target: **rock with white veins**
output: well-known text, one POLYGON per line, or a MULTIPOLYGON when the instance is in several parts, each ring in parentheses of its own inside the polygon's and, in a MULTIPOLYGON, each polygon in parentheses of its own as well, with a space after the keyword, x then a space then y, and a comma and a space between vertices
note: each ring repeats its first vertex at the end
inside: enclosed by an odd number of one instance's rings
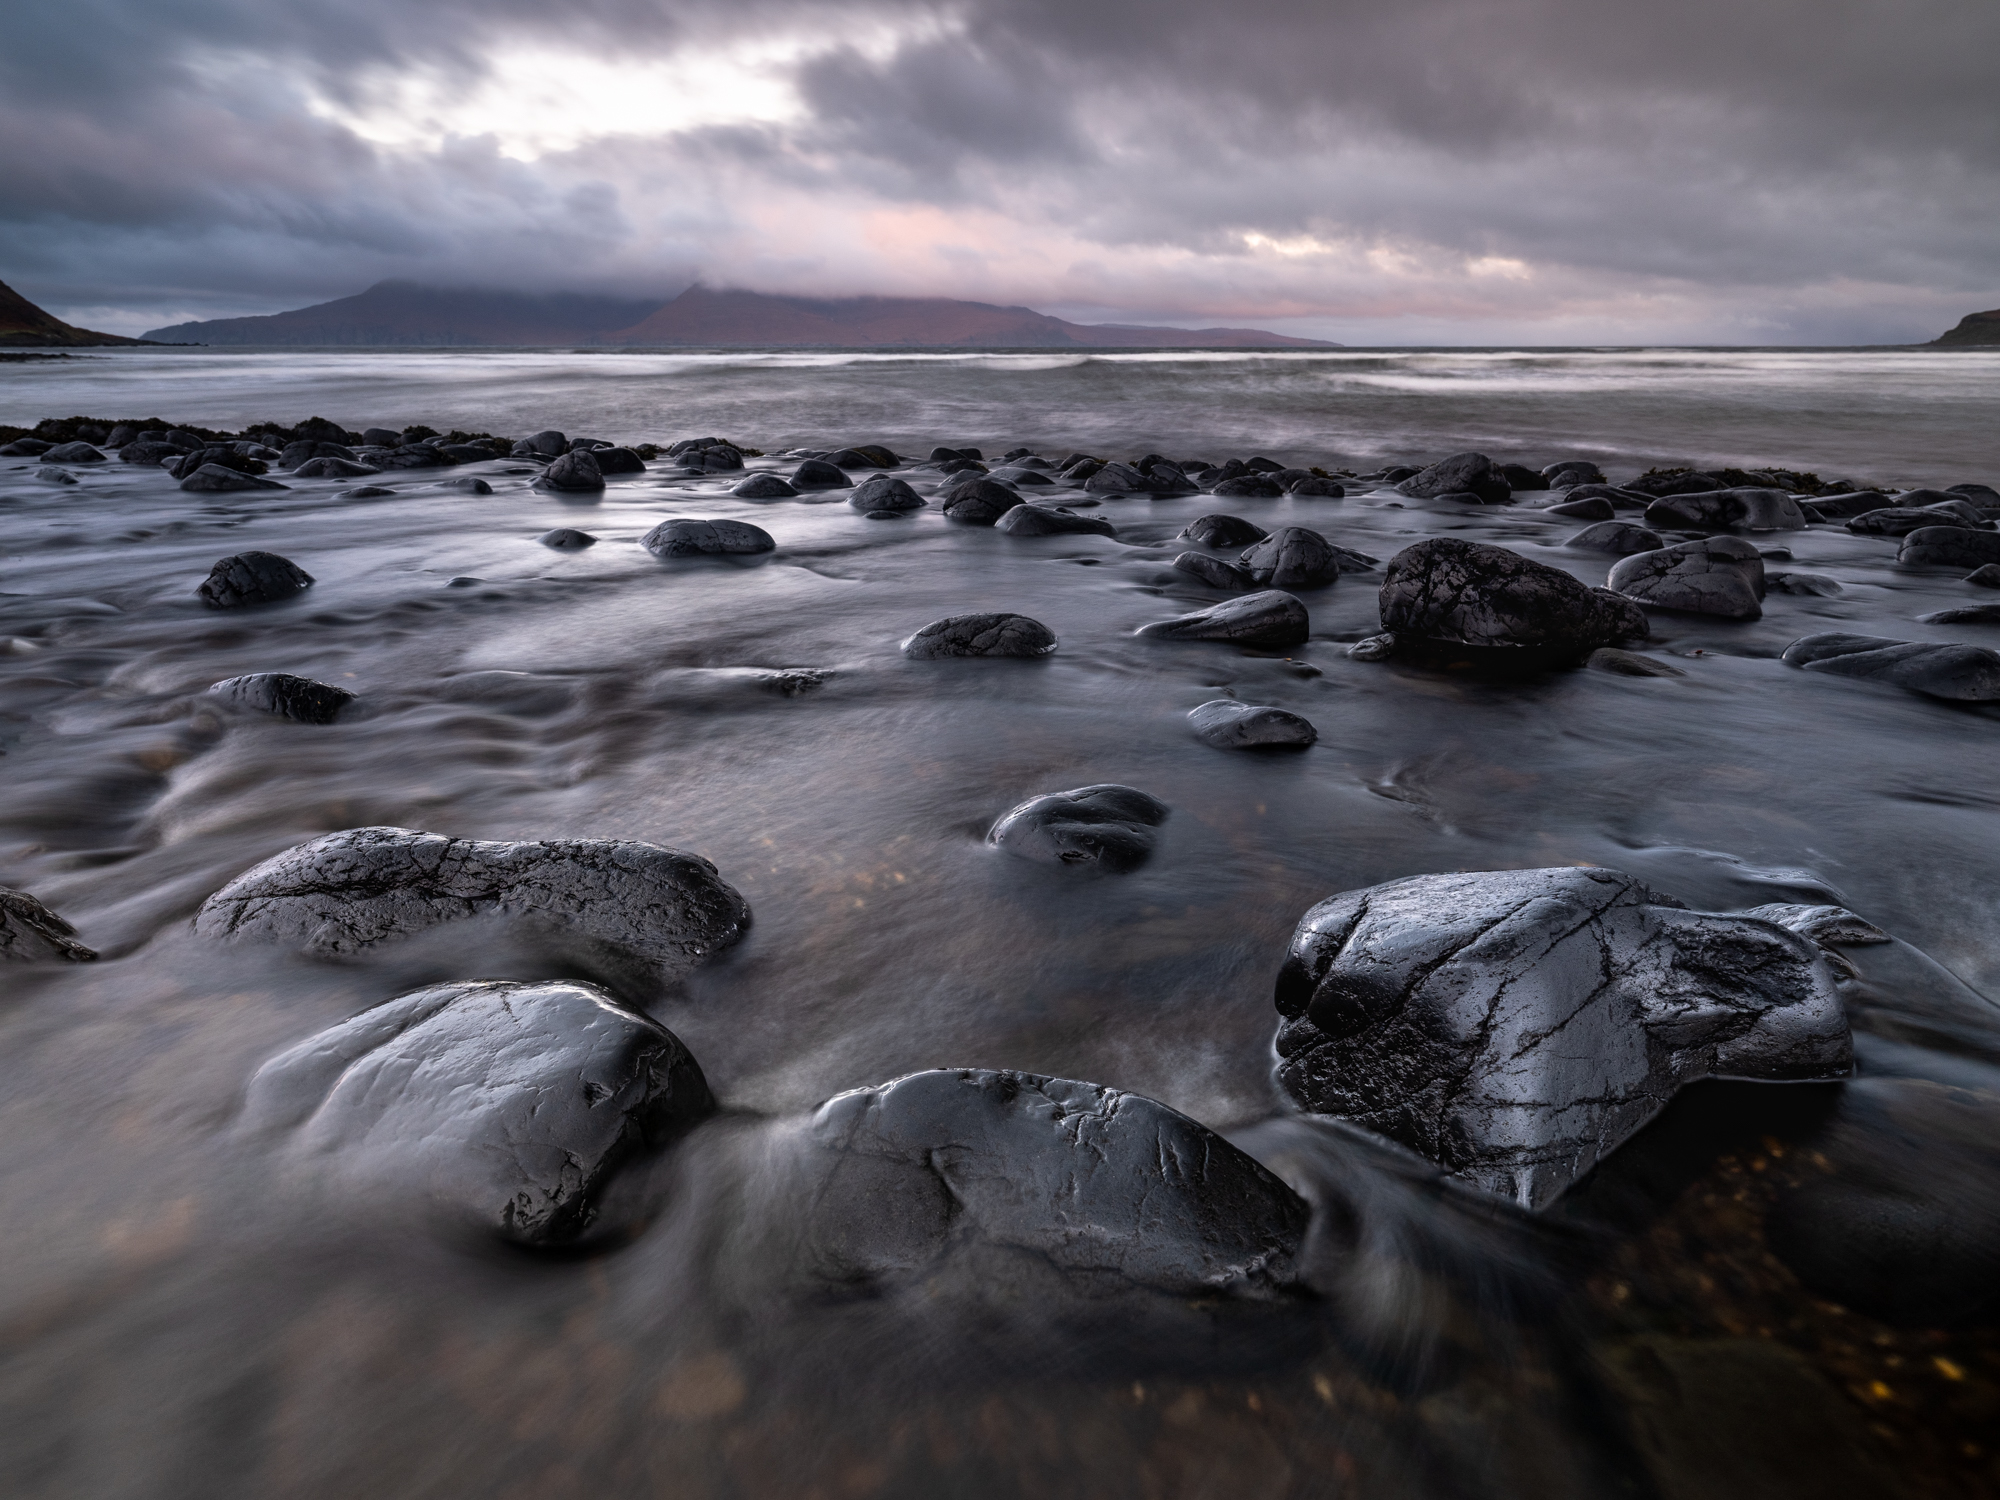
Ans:
POLYGON ((1530 1209, 1543 1208, 1656 1114, 1682 1085, 1709 1076, 1782 1080, 1839 1078, 1851 1069, 1851 1039, 1829 967, 1813 939, 1759 916, 1699 913, 1617 871, 1565 867, 1416 877, 1340 894, 1314 907, 1300 923, 1276 985, 1278 1080, 1302 1108, 1352 1121, 1408 1145, 1459 1177, 1530 1209))
POLYGON ((206 937, 275 941, 325 959, 350 955, 452 921, 489 915, 638 961, 661 979, 681 976, 741 936, 751 920, 748 905, 705 858, 658 845, 612 838, 510 842, 466 840, 391 826, 337 831, 289 849, 240 875, 202 904, 194 928, 206 937))

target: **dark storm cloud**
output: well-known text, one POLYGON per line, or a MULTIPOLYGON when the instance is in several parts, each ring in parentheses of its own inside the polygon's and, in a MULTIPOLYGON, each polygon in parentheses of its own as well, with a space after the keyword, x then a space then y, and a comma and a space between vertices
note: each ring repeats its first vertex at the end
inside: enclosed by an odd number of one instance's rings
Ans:
POLYGON ((1957 0, 1680 0, 1672 6, 1623 0, 1237 0, 976 0, 960 5, 580 0, 558 10, 527 1, 68 0, 19 15, 0 58, 0 274, 72 305, 225 312, 340 294, 378 276, 663 290, 694 274, 815 290, 915 290, 1181 314, 1462 322, 1469 329, 1528 322, 1755 337, 1909 337, 2000 296, 2000 121, 1986 76, 2000 49, 2000 8, 1957 0), (443 99, 476 92, 503 51, 546 48, 551 71, 605 59, 634 68, 671 62, 658 87, 665 102, 748 48, 785 39, 798 108, 784 118, 618 129, 512 159, 490 138, 372 142, 349 123, 391 107, 398 81, 419 77, 443 99))

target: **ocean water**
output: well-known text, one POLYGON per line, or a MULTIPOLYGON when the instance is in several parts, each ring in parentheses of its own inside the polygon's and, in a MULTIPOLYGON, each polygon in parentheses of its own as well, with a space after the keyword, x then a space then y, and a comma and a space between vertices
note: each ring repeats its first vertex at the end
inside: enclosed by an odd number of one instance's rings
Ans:
MULTIPOLYGON (((1756 622, 1654 613, 1647 650, 1685 675, 1637 679, 1586 669, 1508 680, 1346 655, 1379 625, 1376 572, 1307 593, 1312 639, 1284 653, 1139 638, 1139 626, 1222 598, 1170 566, 1197 515, 1306 526, 1381 560, 1430 535, 1492 541, 1600 584, 1611 559, 1562 546, 1577 525, 1534 508, 1422 505, 1365 482, 1340 500, 1093 497, 1117 535, 1018 538, 942 519, 864 520, 838 492, 758 505, 659 463, 588 498, 547 494, 512 461, 384 475, 385 497, 343 499, 354 480, 205 496, 114 458, 61 487, 0 459, 0 885, 29 890, 72 921, 99 961, 0 969, 0 1472, 16 1496, 1012 1496, 1072 1487, 1107 1496, 1977 1495, 1991 1492, 2000 1359, 1989 1310, 1897 1321, 1805 1287, 1763 1230, 1774 1197, 1843 1162, 1827 1121, 1870 1088, 1895 1189, 1953 1226, 1916 1278, 1991 1285, 2000 1132, 2000 712, 1784 666, 1787 642, 1823 630, 2000 646, 2000 625, 1926 624, 1920 615, 1994 598, 1951 571, 1897 568, 1895 541, 1825 525, 1755 539, 1841 591, 1769 595, 1756 622), (1707 911, 1781 900, 1842 903, 1896 940, 1848 952, 1857 1085, 1697 1084, 1558 1209, 1533 1217, 1446 1185, 1406 1153, 1291 1110, 1272 1083, 1273 979, 1299 916, 1329 894, 1418 873, 1587 864, 1626 870, 1707 911), (1130 1089, 1219 1129, 1298 1188, 1316 1210, 1305 1295, 1272 1305, 1107 1292, 972 1259, 864 1290, 806 1276, 777 1228, 808 1214, 788 1165, 804 1117, 832 1094, 934 1067, 1014 1068, 1130 1089), (648 1213, 628 1242, 551 1258, 465 1241, 393 1194, 345 1193, 239 1130, 246 1080, 264 1060, 347 1016, 441 979, 582 975, 618 988, 688 1044, 725 1111, 634 1176, 648 1213), (707 856, 755 911, 747 938, 683 982, 657 989, 485 928, 330 963, 192 932, 199 903, 254 863, 329 830, 387 824, 468 837, 647 839, 707 856), (1105 781, 1144 788, 1171 808, 1152 859, 1122 876, 1032 865, 985 845, 991 822, 1028 796, 1105 781), (999 608, 1035 616, 1061 638, 1046 661, 910 661, 899 642, 939 616, 999 608), (1214 750, 1188 733, 1187 710, 1220 696, 1293 709, 1319 728, 1310 751, 1267 757, 1214 750), (306 726, 220 709, 208 686, 246 671, 295 671, 359 694, 335 725, 306 726), (217 558, 278 551, 317 579, 291 601, 223 614, 192 593, 217 558), (676 514, 750 521, 777 543, 754 559, 661 563, 638 538, 676 514), (537 544, 556 525, 600 539, 576 554, 537 544)), ((717 433, 767 450, 863 442, 1273 458, 1361 469, 1478 447, 1502 459, 1597 458, 1616 480, 1664 462, 1773 463, 1889 485, 2000 483, 2000 355, 1693 350, 1232 355, 260 354, 132 351, 0 366, 0 419, 154 416, 218 427, 307 417, 656 441, 717 433)))

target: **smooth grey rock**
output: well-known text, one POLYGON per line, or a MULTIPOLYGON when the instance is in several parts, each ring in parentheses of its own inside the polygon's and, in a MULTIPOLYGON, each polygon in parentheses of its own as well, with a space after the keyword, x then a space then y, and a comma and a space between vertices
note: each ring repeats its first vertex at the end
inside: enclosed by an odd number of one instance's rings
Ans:
POLYGON ((278 601, 296 594, 314 583, 313 577, 295 564, 279 555, 261 551, 251 551, 220 559, 195 592, 209 607, 226 608, 278 601))
POLYGON ((0 457, 39 457, 48 453, 55 445, 48 442, 30 437, 25 437, 0 445, 0 457))
POLYGON ((2000 562, 2000 533, 1969 529, 1958 525, 1934 525, 1920 528, 1905 534, 1898 552, 1897 563, 1908 566, 1944 566, 1969 569, 2000 562))
POLYGON ((1393 658, 1397 651, 1397 641, 1394 633, 1384 632, 1363 639, 1349 646, 1345 654, 1349 659, 1367 662, 1383 661, 1393 658))
POLYGON ((1921 622, 1937 624, 2000 624, 2000 605, 1979 605, 1926 613, 1917 617, 1921 622))
POLYGON ((1795 497, 1785 491, 1766 488, 1732 488, 1714 491, 1677 494, 1656 499, 1647 509, 1643 519, 1648 526, 1664 529, 1714 529, 1737 528, 1754 532, 1804 529, 1808 523, 1795 497))
POLYGON ((325 1186, 355 1195, 354 1216, 404 1204, 435 1215, 449 1225, 536 1247, 570 1242, 592 1227, 602 1190, 622 1162, 637 1152, 661 1146, 715 1110, 715 1101, 693 1056, 669 1030, 589 983, 474 981, 440 985, 399 997, 318 1033, 264 1064, 250 1080, 243 1117, 245 1131, 271 1141, 325 1186))
POLYGON ((475 496, 491 496, 494 492, 492 485, 482 478, 468 476, 455 479, 439 481, 435 487, 442 490, 448 490, 475 496))
POLYGON ((660 978, 677 978, 741 937, 750 920, 749 907, 704 858, 655 844, 611 839, 510 842, 466 840, 397 827, 372 827, 335 832, 294 847, 245 872, 202 903, 194 930, 205 938, 248 937, 281 943, 324 959, 352 954, 455 920, 490 915, 637 960, 660 978))
POLYGON ((1309 638, 1309 614, 1304 604, 1289 592, 1271 589, 1232 599, 1186 615, 1144 625, 1136 634, 1152 639, 1224 641, 1248 646, 1279 647, 1301 644, 1309 638))
POLYGON ((1718 477, 1701 471, 1678 470, 1666 472, 1653 471, 1633 479, 1624 487, 1656 498, 1684 494, 1716 492, 1728 488, 1726 482, 1718 477))
POLYGON ((1228 699, 1217 699, 1203 704, 1189 712, 1188 718, 1195 734, 1207 744, 1226 749, 1294 748, 1313 745, 1317 738, 1317 730, 1305 717, 1278 707, 1247 704, 1228 699))
POLYGON ((852 487, 852 482, 842 470, 834 464, 821 459, 808 459, 799 464, 791 476, 789 481, 795 489, 802 491, 847 488, 852 487))
POLYGON ((1964 581, 1975 586, 1993 588, 2000 588, 2000 564, 1987 563, 1968 573, 1964 581))
POLYGON ((1346 489, 1338 480, 1308 472, 1289 479, 1283 476, 1276 476, 1286 493, 1296 498, 1315 498, 1336 499, 1345 498, 1346 489))
POLYGON ((561 431, 550 429, 539 432, 523 441, 530 454, 553 458, 565 455, 570 449, 569 439, 561 431))
POLYGON ((1567 548, 1623 555, 1658 550, 1666 544, 1657 533, 1628 522, 1608 521, 1590 526, 1568 538, 1562 545, 1567 548))
POLYGON ((1546 508, 1554 512, 1559 505, 1578 504, 1590 500, 1602 499, 1616 510, 1637 510, 1642 512, 1652 504, 1654 497, 1641 492, 1601 483, 1586 483, 1567 487, 1557 487, 1554 492, 1554 501, 1546 508))
POLYGON ((1758 620, 1765 588, 1763 559, 1754 545, 1740 538, 1722 536, 1687 541, 1625 558, 1611 568, 1607 585, 1617 594, 1659 608, 1739 620, 1758 620))
POLYGON ((91 961, 99 957, 96 952, 76 940, 74 927, 27 892, 0 886, 0 962, 91 961))
POLYGON ((1957 643, 1909 642, 1835 632, 1806 636, 1788 646, 1780 659, 1791 665, 1808 670, 1880 681, 1927 696, 1953 701, 1991 701, 2000 698, 2000 654, 1990 649, 1957 643))
POLYGON ((558 528, 542 534, 537 540, 540 544, 558 550, 579 550, 595 545, 597 538, 589 533, 572 528, 558 528))
POLYGON ((333 723, 343 707, 357 696, 349 690, 304 677, 282 673, 257 673, 223 680, 212 685, 208 693, 234 704, 301 723, 320 725, 333 723))
POLYGON ((1961 526, 1967 529, 1980 530, 1992 529, 1991 523, 1984 520, 1968 505, 1963 507, 1964 515, 1955 509, 1888 507, 1865 512, 1846 521, 1846 529, 1858 535, 1875 535, 1901 538, 1920 527, 1961 526))
POLYGON ((368 476, 381 472, 375 466, 358 461, 329 457, 309 459, 292 470, 295 478, 348 478, 368 476))
POLYGON ((1052 654, 1059 644, 1056 635, 1040 622, 1021 614, 1001 612, 962 614, 929 623, 901 644, 904 654, 914 660, 931 660, 960 657, 1000 657, 1033 658, 1052 654))
POLYGON ((1551 486, 1546 476, 1539 471, 1519 464, 1506 463, 1495 466, 1513 492, 1550 490, 1551 486))
POLYGON ((1305 1109, 1350 1120, 1418 1151, 1452 1174, 1534 1211, 1543 1208, 1662 1109, 1681 1085, 1710 1076, 1789 1080, 1843 1077, 1852 1065, 1851 1039, 1831 972, 1814 942, 1770 921, 1697 912, 1615 870, 1563 868, 1417 876, 1339 895, 1312 907, 1298 927, 1276 987, 1278 1082, 1305 1109))
POLYGON ((1167 805, 1137 789, 1116 784, 1098 784, 1040 796, 1016 806, 995 823, 987 836, 988 844, 1014 855, 1039 862, 1075 866, 1092 866, 1120 872, 1136 868, 1150 856, 1156 841, 1155 830, 1170 814, 1167 805))
POLYGON ((950 497, 944 504, 943 513, 946 518, 962 525, 993 526, 1010 510, 1024 503, 1020 495, 1000 482, 983 476, 975 476, 967 483, 951 488, 950 497))
POLYGON ((1991 486, 1978 483, 1961 483, 1946 487, 1946 493, 1961 496, 1976 507, 1991 511, 2000 511, 2000 491, 1991 486))
POLYGON ((1026 1252, 1061 1272, 1107 1290, 1125 1284, 1185 1296, 1262 1294, 1285 1287, 1310 1215, 1305 1204, 1267 1169, 1205 1127, 1152 1100, 1097 1085, 1016 1072, 965 1069, 923 1072, 827 1100, 810 1121, 810 1139, 831 1161, 813 1192, 805 1236, 807 1258, 821 1279, 841 1284, 922 1277, 955 1246, 992 1244, 1026 1252))
POLYGON ((863 511, 912 511, 925 508, 928 502, 905 481, 885 474, 876 473, 857 486, 848 502, 851 507, 863 511))
POLYGON ((1287 590, 1324 587, 1333 584, 1343 571, 1361 571, 1376 564, 1374 559, 1333 546, 1322 534, 1305 527, 1283 526, 1242 552, 1237 561, 1259 585, 1287 590))
POLYGON ((391 447, 399 446, 402 441, 401 431, 375 427, 371 427, 364 430, 361 435, 363 444, 368 446, 391 447))
POLYGON ((1083 488, 1090 493, 1135 493, 1145 491, 1150 483, 1145 476, 1130 466, 1120 463, 1113 462, 1104 464, 1083 481, 1083 488))
POLYGON ((642 546, 655 556, 663 559, 711 555, 752 555, 774 551, 775 540, 762 529, 744 522, 722 519, 672 518, 659 523, 642 537, 642 546))
POLYGON ((568 492, 596 492, 605 489, 605 482, 594 453, 587 449, 575 449, 553 459, 534 482, 539 487, 568 492))
POLYGON ((788 481, 765 470, 748 475, 731 487, 730 493, 741 499, 763 501, 796 497, 799 492, 788 481))
POLYGON ((89 464, 107 462, 107 456, 90 442, 76 441, 48 448, 38 456, 46 463, 78 463, 89 464))
POLYGON ((1399 493, 1416 498, 1434 498, 1468 493, 1484 504, 1503 504, 1511 502, 1512 489, 1492 461, 1483 454, 1468 452, 1455 455, 1430 466, 1395 485, 1399 493))
POLYGON ((1635 677, 1685 677, 1687 672, 1655 657, 1616 648, 1606 647, 1593 651, 1585 661, 1587 667, 1635 677))
POLYGON ((397 493, 393 488, 377 485, 366 485, 340 492, 339 499, 364 499, 389 497, 397 493))
POLYGON ((1117 532, 1111 522, 1101 517, 1082 515, 1066 507, 1023 503, 1007 510, 995 524, 995 529, 1013 536, 1038 536, 1084 534, 1115 537, 1117 532))
POLYGON ((1032 487, 1037 486, 1048 487, 1056 483, 1046 474, 1037 469, 1011 466, 1004 466, 993 471, 993 477, 1016 486, 1026 485, 1032 487))
POLYGON ((1649 629, 1641 611, 1606 591, 1589 587, 1567 573, 1493 545, 1446 537, 1419 542, 1389 562, 1380 595, 1380 623, 1405 645, 1420 641, 1537 652, 1554 658, 1581 657, 1598 647, 1646 637, 1649 629))
POLYGON ((1192 542, 1199 546, 1217 548, 1241 547, 1264 540, 1268 534, 1264 529, 1238 517, 1222 514, 1210 514, 1198 518, 1186 526, 1178 535, 1178 539, 1192 542))
POLYGON ((289 487, 279 482, 236 471, 218 464, 202 464, 191 474, 182 479, 179 486, 181 490, 193 493, 214 493, 259 490, 283 490, 289 487))
POLYGON ((1176 555, 1172 565, 1176 570, 1193 576, 1209 587, 1234 591, 1250 591, 1257 587, 1256 581, 1248 571, 1236 565, 1200 552, 1188 551, 1176 555))

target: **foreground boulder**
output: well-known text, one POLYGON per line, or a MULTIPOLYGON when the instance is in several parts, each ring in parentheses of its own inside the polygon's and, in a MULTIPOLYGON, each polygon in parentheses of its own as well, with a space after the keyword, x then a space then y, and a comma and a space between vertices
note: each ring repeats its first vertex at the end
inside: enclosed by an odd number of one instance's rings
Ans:
POLYGON ((1137 789, 1115 784, 1098 784, 1037 797, 1010 810, 990 829, 986 842, 1011 854, 1044 863, 1094 867, 1123 872, 1137 867, 1150 856, 1156 841, 1155 829, 1170 814, 1167 805, 1137 789))
POLYGON ((1654 551, 1630 555, 1612 567, 1607 581, 1610 589, 1625 597, 1658 608, 1739 620, 1760 619, 1765 583, 1763 559, 1755 546, 1739 538, 1723 536, 1686 541, 1654 551))
POLYGON ((1277 707, 1247 704, 1228 699, 1217 699, 1201 705, 1188 713, 1189 724, 1198 738, 1215 747, 1229 749, 1302 748, 1317 742, 1316 728, 1303 716, 1277 707))
POLYGON ((243 1124, 309 1165, 327 1185, 356 1194, 358 1210, 381 1209, 385 1195, 462 1227, 532 1246, 561 1244, 591 1229, 599 1194, 620 1163, 636 1151, 659 1147, 715 1110, 715 1101, 694 1058, 670 1031, 589 984, 478 981, 437 986, 400 997, 327 1029, 266 1063, 249 1082, 243 1124))
POLYGON ((750 908, 706 859, 656 844, 606 839, 505 842, 468 840, 396 827, 371 827, 333 833, 292 848, 242 874, 204 902, 195 919, 195 931, 208 938, 247 937, 286 944, 318 957, 346 956, 455 920, 494 914, 545 934, 579 938, 589 947, 636 959, 660 977, 675 978, 737 940, 748 927, 750 908))
POLYGON ((1505 478, 1490 458, 1475 452, 1457 454, 1426 468, 1395 485, 1399 493, 1416 498, 1434 498, 1449 495, 1470 495, 1485 504, 1505 504, 1511 502, 1512 490, 1505 478))
POLYGON ((766 531, 747 523, 723 519, 674 518, 659 523, 642 538, 642 544, 648 552, 661 559, 722 555, 754 555, 774 551, 775 541, 766 531))
POLYGON ((295 564, 274 553, 252 551, 220 559, 195 591, 205 604, 215 608, 230 608, 277 601, 293 596, 314 583, 313 577, 295 564))
POLYGON ((1160 1103, 1103 1086, 1016 1072, 966 1069, 928 1071, 833 1097, 811 1117, 810 1141, 831 1159, 814 1193, 805 1238, 809 1261, 820 1278, 837 1283, 865 1283, 920 1275, 956 1247, 987 1244, 1027 1252, 1062 1272, 1110 1291, 1126 1284, 1184 1296, 1270 1292, 1286 1285, 1310 1214, 1305 1203, 1263 1166, 1206 1128, 1160 1103))
POLYGON ((1427 643, 1522 652, 1553 662, 1580 658, 1601 647, 1647 636, 1649 629, 1641 611, 1604 590, 1591 588, 1564 571, 1534 561, 1502 547, 1447 537, 1423 541, 1405 549, 1389 562, 1380 595, 1381 626, 1405 649, 1427 643))
POLYGON ((318 725, 331 724, 356 694, 337 686, 286 673, 256 673, 216 682, 208 692, 230 703, 297 722, 318 725))
POLYGON ((1754 532, 1804 529, 1808 521, 1796 498, 1783 490, 1764 488, 1734 488, 1667 496, 1653 502, 1644 513, 1645 525, 1669 529, 1717 529, 1738 528, 1754 532))
POLYGON ((958 657, 1000 657, 1033 658, 1049 655, 1057 649, 1059 639, 1047 626, 1027 616, 1004 612, 953 615, 926 625, 901 645, 905 655, 918 661, 958 657))
POLYGON ((1209 640, 1261 647, 1283 647, 1301 644, 1309 638, 1309 616, 1305 605, 1289 592, 1267 589, 1167 620, 1147 624, 1136 632, 1141 637, 1169 640, 1209 640))
POLYGON ((1908 566, 1944 566, 1970 570, 1989 564, 2000 563, 2000 533, 1969 529, 1958 525, 1931 525, 1911 531, 1905 535, 1898 552, 1897 563, 1908 566))
POLYGON ((1543 1208, 1662 1109, 1681 1085, 1709 1076, 1792 1080, 1842 1077, 1851 1069, 1851 1041, 1831 973, 1815 942, 1772 921, 1696 912, 1614 870, 1565 868, 1418 876, 1339 895, 1315 906, 1300 923, 1276 985, 1278 1082, 1302 1108, 1347 1119, 1401 1142, 1463 1179, 1532 1210, 1543 1208))
POLYGON ((1875 680, 1931 697, 1955 701, 1991 701, 2000 698, 2000 654, 1986 648, 1957 643, 1911 642, 1841 633, 1824 633, 1801 638, 1786 648, 1781 660, 1805 670, 1875 680))
POLYGON ((98 957, 97 953, 76 940, 74 927, 27 892, 0 886, 0 963, 15 961, 33 962, 46 960, 91 961, 98 957))

